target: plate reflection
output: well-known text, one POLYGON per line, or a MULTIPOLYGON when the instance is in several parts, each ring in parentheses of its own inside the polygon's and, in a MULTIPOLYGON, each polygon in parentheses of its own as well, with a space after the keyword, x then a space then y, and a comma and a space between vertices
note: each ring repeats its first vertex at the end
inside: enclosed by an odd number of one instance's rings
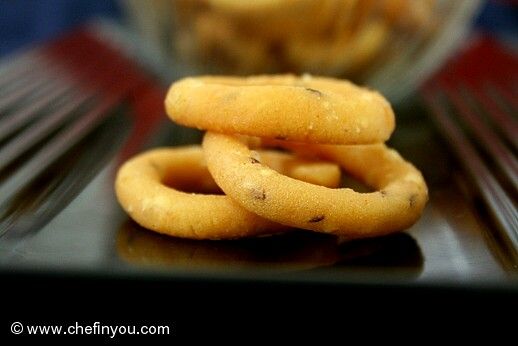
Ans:
POLYGON ((400 233, 378 238, 349 241, 344 241, 333 236, 311 232, 295 231, 272 236, 225 241, 203 241, 178 238, 162 235, 146 230, 129 219, 122 224, 117 236, 117 252, 124 261, 137 265, 166 267, 181 270, 212 269, 232 270, 247 269, 264 269, 278 271, 296 271, 320 268, 328 268, 344 270, 382 270, 393 269, 399 272, 417 277, 422 270, 423 262, 422 255, 416 241, 407 233, 400 233))

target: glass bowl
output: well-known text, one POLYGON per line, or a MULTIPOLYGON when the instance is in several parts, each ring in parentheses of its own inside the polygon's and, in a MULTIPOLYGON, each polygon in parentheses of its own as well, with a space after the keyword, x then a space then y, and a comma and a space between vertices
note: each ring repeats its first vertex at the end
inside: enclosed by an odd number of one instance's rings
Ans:
POLYGON ((149 2, 137 0, 123 0, 131 24, 160 57, 166 66, 175 66, 178 78, 184 75, 203 74, 247 75, 270 73, 306 73, 346 78, 379 90, 393 102, 401 102, 416 89, 423 80, 434 71, 463 40, 480 5, 480 0, 252 0, 156 0, 149 2))

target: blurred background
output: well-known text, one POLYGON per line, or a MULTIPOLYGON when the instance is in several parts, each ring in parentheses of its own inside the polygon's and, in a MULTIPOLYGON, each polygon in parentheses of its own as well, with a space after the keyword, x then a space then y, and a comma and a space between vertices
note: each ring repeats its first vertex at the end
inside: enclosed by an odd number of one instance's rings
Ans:
POLYGON ((407 1, 401 0, 288 0, 284 1, 264 0, 255 2, 223 0, 159 0, 149 1, 127 0, 25 0, 25 1, 0 1, 0 56, 8 55, 25 46, 52 38, 99 17, 108 18, 139 34, 144 41, 152 45, 163 66, 180 66, 181 74, 218 73, 244 75, 248 74, 285 72, 322 74, 348 78, 379 89, 393 101, 404 98, 451 53, 460 46, 472 29, 494 35, 516 47, 518 2, 513 0, 458 0, 454 1, 428 0, 407 1))
MULTIPOLYGON (((20 1, 0 1, 0 56, 8 54, 26 45, 48 39, 67 31, 90 20, 95 17, 102 16, 118 20, 123 20, 123 3, 115 0, 24 0, 20 1)), ((509 38, 518 32, 518 2, 513 0, 508 1, 502 0, 492 0, 484 3, 483 8, 473 23, 477 29, 491 32, 509 38)))

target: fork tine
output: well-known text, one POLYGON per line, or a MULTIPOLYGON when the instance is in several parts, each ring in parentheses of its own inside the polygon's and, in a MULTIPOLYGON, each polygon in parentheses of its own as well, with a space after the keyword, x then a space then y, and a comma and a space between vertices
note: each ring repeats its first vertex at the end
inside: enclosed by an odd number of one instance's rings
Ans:
MULTIPOLYGON (((0 171, 3 175, 3 179, 0 183, 0 238, 5 239, 12 235, 23 236, 29 231, 39 229, 52 213, 47 209, 56 208, 55 191, 61 191, 58 198, 64 201, 63 194, 74 194, 68 186, 58 179, 50 180, 50 185, 37 190, 36 195, 28 199, 26 194, 33 193, 33 184, 39 184, 40 178, 46 181, 62 158, 69 164, 69 159, 65 154, 74 155, 75 150, 81 148, 80 141, 102 124, 112 124, 108 129, 113 130, 116 125, 106 118, 126 100, 132 100, 148 89, 149 80, 132 62, 119 52, 116 46, 107 45, 99 39, 97 34, 92 34, 87 30, 74 33, 66 40, 61 39, 50 48, 46 45, 40 51, 33 65, 38 65, 41 57, 49 62, 49 66, 58 66, 49 73, 57 82, 58 88, 45 89, 44 95, 36 96, 31 93, 30 105, 10 107, 5 115, 0 116, 0 135, 8 119, 19 117, 6 133, 12 133, 0 141, 0 171), (97 61, 88 68, 85 64, 97 61), (44 221, 34 219, 42 217, 44 221), (16 164, 9 163, 16 159, 16 164)), ((3 72, 8 74, 8 70, 0 70, 0 85, 3 72)), ((17 89, 27 81, 22 81, 12 89, 17 89)), ((8 88, 4 88, 0 93, 5 95, 8 88)), ((111 136, 103 131, 103 136, 111 136)), ((97 137, 90 137, 95 142, 97 137)))
POLYGON ((492 89, 487 85, 483 86, 478 83, 472 83, 471 88, 475 95, 477 100, 481 103, 486 114, 491 120, 506 137, 508 141, 512 144, 515 150, 518 150, 518 124, 502 106, 502 105, 495 100, 495 96, 490 94, 492 89))
MULTIPOLYGON (((7 56, 0 61, 1 66, 0 71, 0 89, 10 84, 21 77, 37 69, 39 69, 49 65, 48 62, 42 60, 41 58, 50 52, 65 51, 75 43, 79 42, 78 36, 84 37, 84 35, 69 35, 50 42, 45 46, 41 47, 37 47, 7 56)), ((68 53, 75 52, 72 50, 68 50, 68 53)))
POLYGON ((50 93, 44 93, 31 102, 23 105, 20 109, 0 120, 0 143, 12 134, 20 129, 38 114, 43 109, 48 105, 70 90, 71 86, 69 86, 64 84, 50 91, 50 93))
POLYGON ((501 236, 508 245, 510 253, 515 263, 518 261, 518 213, 511 199, 503 189, 487 167, 478 155, 475 149, 462 132, 462 130, 450 119, 445 102, 445 95, 440 89, 439 85, 429 85, 423 89, 422 95, 431 109, 435 120, 446 136, 454 151, 465 169, 479 188, 482 198, 485 200, 494 219, 498 225, 501 236))
POLYGON ((10 85, 15 82, 22 77, 28 75, 37 65, 33 63, 37 60, 38 56, 38 52, 34 51, 30 51, 24 55, 18 60, 8 65, 0 74, 0 89, 10 85))
MULTIPOLYGON (((473 133, 483 142, 483 146, 493 157, 500 168, 505 174, 510 181, 513 187, 515 192, 518 192, 518 163, 512 153, 507 149, 499 138, 484 123, 478 114, 467 104, 466 99, 460 92, 461 88, 453 87, 451 83, 446 83, 443 78, 439 85, 459 111, 458 114, 464 122, 468 124, 473 133)), ((466 88, 466 85, 461 86, 466 88)))
MULTIPOLYGON (((9 202, 16 194, 20 190, 45 170, 58 158, 73 146, 87 134, 108 115, 110 110, 119 104, 133 90, 137 90, 146 80, 140 73, 131 70, 130 64, 111 50, 106 50, 109 59, 100 59, 103 64, 99 68, 95 68, 95 73, 89 77, 88 82, 93 83, 92 90, 102 90, 100 103, 94 105, 77 119, 61 130, 47 141, 43 147, 39 149, 27 160, 0 186, 0 204, 4 214, 8 208, 9 202)), ((13 224, 13 216, 6 215, 0 215, 0 234, 7 232, 13 224)), ((80 60, 71 61, 71 68, 79 68, 83 65, 80 60)), ((94 44, 90 47, 96 52, 94 44)))
POLYGON ((82 59, 87 58, 88 63, 84 64, 81 70, 71 70, 67 66, 55 67, 54 70, 55 78, 61 79, 56 88, 50 88, 50 92, 44 92, 20 109, 15 112, 4 119, 0 119, 0 142, 21 128, 32 119, 37 116, 40 111, 50 104, 71 91, 75 87, 83 82, 86 78, 90 77, 90 85, 96 80, 90 76, 99 76, 100 71, 98 71, 106 54, 101 53, 92 57, 81 55, 75 57, 69 56, 69 63, 75 59, 82 59))
POLYGON ((495 90, 496 93, 502 97, 503 101, 505 101, 507 105, 508 105, 515 111, 515 113, 518 108, 518 98, 516 94, 516 90, 513 91, 511 86, 507 85, 503 83, 495 83, 492 86, 495 90))
MULTIPOLYGON (((119 76, 116 85, 112 89, 109 95, 100 103, 90 110, 82 117, 68 128, 62 130, 44 147, 40 150, 13 175, 9 179, 6 184, 0 185, 0 206, 5 208, 9 201, 24 184, 30 182, 58 158, 67 151, 95 127, 102 119, 108 115, 109 111, 119 103, 131 90, 136 88, 141 84, 141 80, 137 79, 129 80, 124 83, 119 76)), ((0 237, 7 233, 13 225, 11 218, 7 217, 0 222, 0 237)))
POLYGON ((0 112, 14 106, 19 103, 23 99, 31 96, 32 95, 39 95, 44 92, 53 88, 55 80, 49 79, 49 75, 43 75, 43 74, 29 79, 27 82, 21 83, 22 85, 8 93, 5 97, 0 98, 0 112))
POLYGON ((84 33, 80 33, 76 35, 65 36, 50 42, 44 46, 37 47, 18 53, 13 56, 6 56, 5 60, 2 64, 0 72, 0 83, 4 83, 8 77, 18 78, 19 76, 29 72, 41 70, 42 68, 53 65, 56 60, 48 60, 44 58, 51 55, 59 55, 63 58, 74 56, 78 56, 82 50, 81 43, 84 43, 84 33))
POLYGON ((25 65, 27 60, 34 54, 36 49, 32 49, 26 50, 9 55, 9 54, 5 56, 0 58, 0 79, 6 74, 11 72, 10 71, 22 65, 25 65))
POLYGON ((71 113, 82 105, 95 94, 93 92, 80 94, 76 93, 71 99, 59 103, 53 113, 50 114, 36 122, 3 147, 0 150, 0 172, 18 157, 44 138, 63 123, 71 113))

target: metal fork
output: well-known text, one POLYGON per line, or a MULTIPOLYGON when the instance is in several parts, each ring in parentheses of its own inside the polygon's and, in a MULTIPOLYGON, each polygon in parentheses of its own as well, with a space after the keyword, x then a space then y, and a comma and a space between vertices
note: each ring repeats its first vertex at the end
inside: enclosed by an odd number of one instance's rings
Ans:
POLYGON ((138 71, 115 48, 103 43, 90 30, 81 30, 43 46, 35 48, 8 59, 0 68, 0 237, 13 232, 22 234, 30 228, 30 212, 19 212, 13 205, 21 191, 104 121, 115 108, 132 95, 147 82, 146 78, 138 71))
POLYGON ((448 64, 431 80, 425 85, 421 92, 425 102, 429 107, 433 119, 474 183, 498 227, 499 237, 507 247, 508 252, 515 268, 518 262, 518 214, 516 206, 516 199, 518 191, 518 163, 515 155, 518 148, 518 124, 516 119, 518 74, 518 59, 497 42, 487 38, 476 38, 468 48, 448 64))

